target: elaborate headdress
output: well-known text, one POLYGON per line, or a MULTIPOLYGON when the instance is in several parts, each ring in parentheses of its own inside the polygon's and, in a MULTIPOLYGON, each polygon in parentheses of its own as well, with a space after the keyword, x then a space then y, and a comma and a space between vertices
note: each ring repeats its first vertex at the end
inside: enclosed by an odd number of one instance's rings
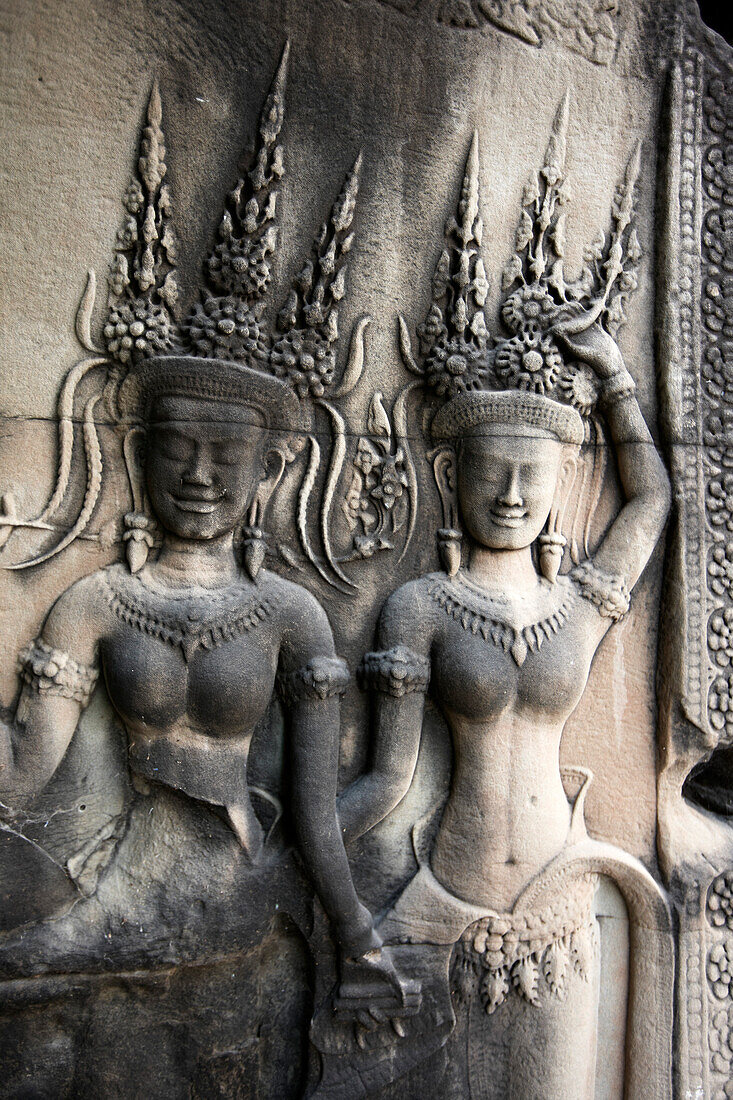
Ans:
MULTIPOLYGON (((432 304, 425 322, 418 328, 421 356, 415 359, 405 319, 399 318, 400 344, 406 367, 422 377, 427 388, 443 402, 432 419, 432 435, 437 443, 452 440, 484 423, 519 423, 549 431, 563 442, 576 445, 593 442, 589 463, 584 461, 571 532, 571 555, 579 561, 581 539, 586 554, 592 505, 583 507, 587 489, 595 502, 601 488, 606 448, 601 445, 602 427, 594 412, 600 395, 594 372, 565 352, 555 336, 561 324, 582 316, 585 327, 598 320, 613 336, 625 319, 624 304, 637 285, 636 268, 641 252, 633 222, 635 185, 640 165, 640 147, 635 148, 614 199, 610 240, 601 233, 586 252, 579 277, 568 282, 564 269, 566 214, 571 192, 564 173, 570 96, 566 94, 557 112, 542 168, 531 177, 524 190, 514 253, 504 272, 501 318, 509 334, 492 343, 486 315, 488 284, 479 252, 483 228, 480 214, 478 138, 473 135, 463 179, 457 217, 447 221, 444 244, 432 281, 432 304), (577 527, 584 510, 587 516, 581 537, 577 527)), ((438 536, 442 554, 455 566, 456 519, 444 501, 444 527, 438 536)), ((549 572, 558 572, 558 548, 566 544, 558 529, 564 515, 558 513, 552 517, 558 527, 544 536, 555 560, 549 572)))
MULTIPOLYGON (((108 355, 102 354, 92 341, 91 326, 96 280, 91 272, 77 317, 77 337, 91 356, 75 366, 65 380, 59 398, 59 460, 55 490, 42 513, 32 521, 17 520, 11 493, 4 496, 0 513, 0 546, 16 526, 48 527, 67 496, 74 440, 74 398, 79 382, 92 368, 105 368, 105 389, 87 402, 82 420, 88 481, 83 504, 74 522, 59 542, 34 558, 5 568, 23 568, 43 562, 73 542, 87 527, 101 490, 102 460, 93 411, 101 398, 111 421, 125 432, 124 449, 133 492, 133 512, 126 518, 129 561, 138 568, 152 539, 142 512, 141 490, 132 472, 134 423, 144 419, 149 400, 157 395, 173 394, 247 403, 259 409, 268 428, 297 430, 309 422, 305 400, 321 400, 335 380, 338 307, 345 293, 346 258, 352 243, 351 227, 358 188, 361 157, 357 159, 329 216, 316 238, 310 258, 295 279, 273 330, 263 317, 278 243, 278 188, 284 171, 283 150, 279 140, 284 114, 284 96, 289 48, 287 44, 261 114, 254 164, 228 195, 215 244, 204 266, 204 284, 198 301, 183 322, 177 322, 176 244, 171 224, 172 204, 168 187, 161 103, 157 82, 151 92, 136 171, 124 196, 125 214, 109 275, 108 314, 103 333, 108 355)), ((359 379, 364 324, 359 325, 339 392, 344 393, 359 379)), ((292 440, 290 458, 301 441, 292 440)))

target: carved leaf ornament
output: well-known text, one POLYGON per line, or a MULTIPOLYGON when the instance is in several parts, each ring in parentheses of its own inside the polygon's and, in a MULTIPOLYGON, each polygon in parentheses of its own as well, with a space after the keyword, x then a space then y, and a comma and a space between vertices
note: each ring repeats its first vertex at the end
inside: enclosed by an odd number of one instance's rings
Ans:
MULTIPOLYGON (((351 249, 362 159, 359 154, 326 221, 317 233, 310 257, 297 274, 272 330, 263 319, 279 242, 278 219, 279 189, 286 167, 281 139, 289 49, 287 43, 260 117, 254 164, 227 196, 215 244, 206 260, 200 298, 183 321, 176 316, 178 293, 172 195, 168 183, 161 97, 156 81, 150 94, 135 172, 124 194, 124 217, 117 236, 108 279, 107 319, 103 327, 106 355, 95 346, 90 332, 97 284, 91 271, 76 319, 76 335, 90 356, 74 366, 62 385, 58 405, 58 466, 54 491, 41 513, 33 519, 19 519, 13 495, 5 492, 0 503, 0 548, 17 526, 55 531, 52 522, 69 497, 75 432, 74 400, 80 383, 95 367, 104 369, 103 390, 88 400, 81 419, 87 483, 81 509, 61 539, 28 560, 4 564, 7 569, 23 569, 47 561, 79 537, 100 538, 87 533, 103 484, 103 461, 94 414, 98 405, 125 438, 124 446, 134 506, 125 518, 124 544, 131 572, 140 570, 156 540, 154 520, 145 513, 138 462, 131 462, 130 427, 116 402, 121 384, 130 368, 142 360, 185 355, 211 360, 230 361, 279 379, 305 404, 327 416, 332 438, 323 490, 316 494, 322 453, 315 434, 291 438, 292 458, 307 443, 307 458, 297 498, 296 525, 302 558, 291 548, 280 546, 283 557, 298 568, 310 561, 325 582, 348 594, 357 588, 340 565, 394 547, 391 537, 403 524, 410 534, 414 525, 414 503, 408 503, 409 523, 403 514, 405 501, 417 485, 408 446, 382 406, 378 425, 372 414, 369 434, 396 443, 382 454, 370 486, 353 484, 347 499, 365 529, 353 538, 350 552, 338 559, 333 546, 332 515, 347 451, 347 424, 332 400, 346 396, 360 380, 364 362, 364 334, 371 318, 362 317, 354 328, 345 369, 336 381, 339 308, 346 294, 347 257, 351 249), (370 523, 361 507, 362 489, 375 521, 370 523), (314 544, 309 517, 317 512, 318 539, 314 544)), ((254 518, 242 541, 245 559, 256 570, 266 549, 258 517, 254 518)))

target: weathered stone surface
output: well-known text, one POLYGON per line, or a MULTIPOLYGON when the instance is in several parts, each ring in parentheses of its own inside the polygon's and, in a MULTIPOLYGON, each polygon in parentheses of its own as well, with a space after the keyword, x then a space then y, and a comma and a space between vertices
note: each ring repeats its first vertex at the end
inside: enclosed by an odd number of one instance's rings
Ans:
POLYGON ((314 0, 310 3, 7 1, 3 3, 3 348, 0 468, 0 1041, 3 1096, 382 1097, 726 1097, 733 1086, 733 875, 731 443, 731 53, 684 0, 314 0))

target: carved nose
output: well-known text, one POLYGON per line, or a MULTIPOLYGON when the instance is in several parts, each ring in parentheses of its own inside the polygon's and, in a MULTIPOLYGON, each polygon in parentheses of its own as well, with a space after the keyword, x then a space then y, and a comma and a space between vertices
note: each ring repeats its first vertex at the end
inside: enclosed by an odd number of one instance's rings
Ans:
POLYGON ((519 508, 523 506, 524 502, 519 490, 517 475, 513 475, 499 497, 498 502, 503 506, 509 508, 519 508))
POLYGON ((211 467, 205 458, 200 448, 197 448, 188 468, 184 472, 181 479, 183 483, 204 486, 211 486, 213 482, 211 467))

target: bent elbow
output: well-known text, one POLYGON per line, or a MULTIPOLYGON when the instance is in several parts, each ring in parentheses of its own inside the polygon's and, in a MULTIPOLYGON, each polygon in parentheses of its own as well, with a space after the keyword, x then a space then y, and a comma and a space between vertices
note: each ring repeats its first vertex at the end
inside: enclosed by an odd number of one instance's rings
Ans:
POLYGON ((649 513, 650 517, 657 527, 660 535, 669 516, 672 503, 672 494, 670 480, 666 470, 660 463, 660 470, 659 477, 653 491, 649 495, 649 513))

